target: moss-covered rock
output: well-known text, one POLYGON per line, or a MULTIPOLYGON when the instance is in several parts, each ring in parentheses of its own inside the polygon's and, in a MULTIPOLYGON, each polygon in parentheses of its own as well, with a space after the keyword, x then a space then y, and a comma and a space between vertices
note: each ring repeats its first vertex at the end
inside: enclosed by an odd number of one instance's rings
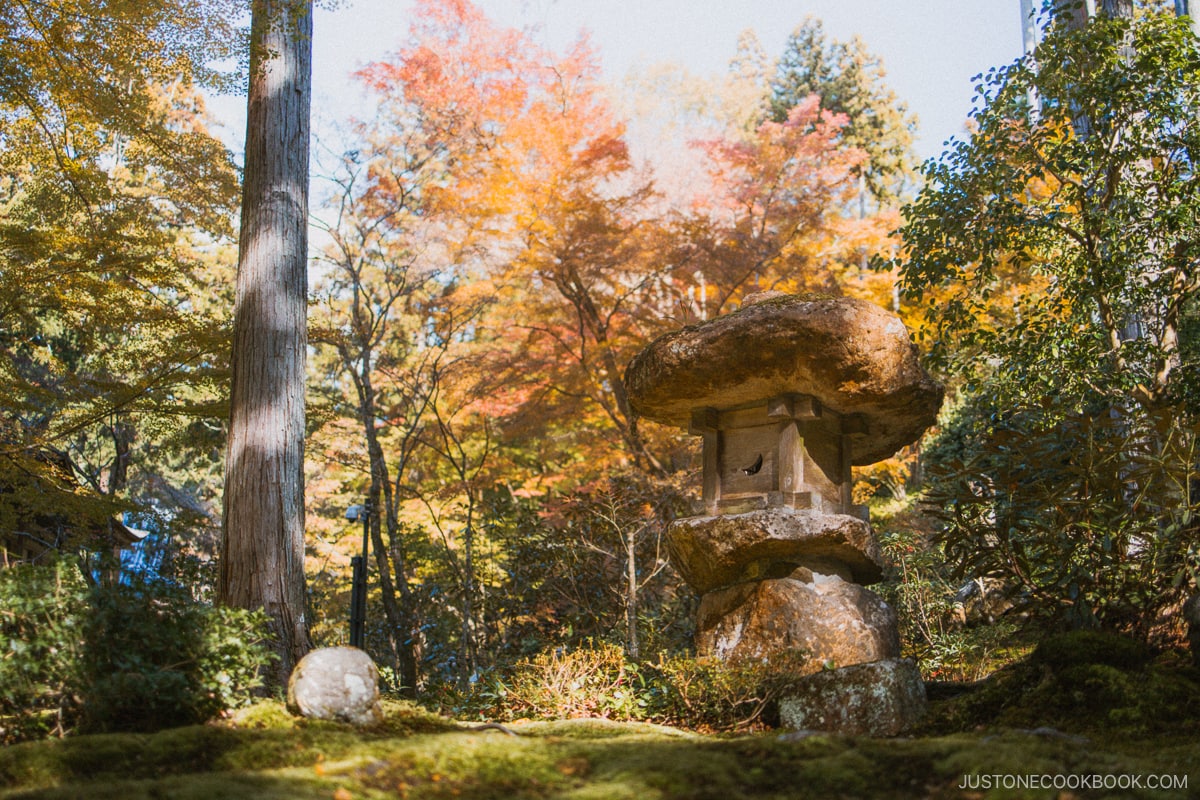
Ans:
POLYGON ((956 696, 937 703, 925 730, 943 732, 1003 727, 1030 728, 1049 726, 1066 731, 1104 735, 1141 735, 1166 732, 1192 733, 1200 731, 1200 670, 1170 659, 1152 661, 1152 653, 1143 644, 1115 635, 1096 632, 1075 632, 1048 638, 1039 644, 1029 658, 1008 666, 956 696))
POLYGON ((1153 651, 1145 644, 1129 638, 1100 631, 1082 630, 1049 637, 1038 644, 1030 658, 1031 664, 1047 666, 1053 670, 1061 670, 1082 665, 1104 665, 1125 670, 1135 670, 1147 666, 1153 659, 1153 651))

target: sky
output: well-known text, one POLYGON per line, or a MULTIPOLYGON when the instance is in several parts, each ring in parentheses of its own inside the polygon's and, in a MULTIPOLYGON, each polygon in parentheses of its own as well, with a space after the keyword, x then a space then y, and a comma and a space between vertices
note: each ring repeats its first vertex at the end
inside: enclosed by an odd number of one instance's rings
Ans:
MULTIPOLYGON (((560 50, 575 40, 581 28, 587 30, 602 59, 606 79, 617 81, 656 62, 674 62, 699 75, 723 73, 735 52, 738 34, 753 28, 770 58, 779 56, 790 33, 810 15, 823 21, 828 37, 844 41, 857 33, 871 52, 881 57, 890 86, 918 117, 917 153, 922 159, 938 156, 947 137, 960 134, 971 107, 975 75, 1013 60, 1022 52, 1020 0, 475 0, 491 19, 514 28, 535 28, 538 40, 560 50)), ((314 18, 313 112, 317 131, 329 121, 369 117, 370 109, 350 75, 354 69, 399 49, 407 34, 411 4, 406 0, 346 0, 335 10, 318 9, 314 18)), ((244 132, 244 97, 216 97, 209 106, 225 125, 221 136, 239 153, 244 132)))

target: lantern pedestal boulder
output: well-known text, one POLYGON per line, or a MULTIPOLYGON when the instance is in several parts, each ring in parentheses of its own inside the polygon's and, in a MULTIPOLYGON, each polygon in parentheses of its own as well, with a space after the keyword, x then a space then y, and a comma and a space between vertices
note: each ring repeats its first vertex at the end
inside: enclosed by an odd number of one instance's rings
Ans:
POLYGON ((699 605, 697 632, 697 653, 728 659, 769 659, 773 653, 785 650, 804 652, 810 672, 900 656, 900 647, 896 616, 892 609, 872 591, 834 575, 822 575, 801 567, 788 577, 739 584, 704 594, 699 605))
POLYGON ((642 417, 683 427, 703 438, 703 516, 676 520, 666 532, 671 563, 701 596, 696 651, 724 659, 754 658, 769 661, 774 654, 800 652, 807 657, 805 688, 781 704, 782 719, 789 726, 888 735, 901 731, 922 713, 925 693, 913 663, 901 659, 895 611, 865 586, 881 580, 883 562, 864 507, 853 505, 851 466, 875 463, 915 440, 936 419, 943 391, 918 364, 916 351, 900 318, 872 304, 851 298, 811 299, 783 295, 748 303, 739 311, 659 337, 632 361, 625 376, 632 407, 642 417), (832 697, 840 698, 837 713, 826 707, 832 697))

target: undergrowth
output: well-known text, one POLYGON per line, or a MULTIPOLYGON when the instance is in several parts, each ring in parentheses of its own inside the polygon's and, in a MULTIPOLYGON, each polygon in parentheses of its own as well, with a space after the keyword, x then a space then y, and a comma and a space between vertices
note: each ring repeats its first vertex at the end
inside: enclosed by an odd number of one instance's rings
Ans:
POLYGON ((447 686, 434 696, 438 709, 461 717, 505 720, 595 717, 625 721, 648 721, 708 731, 745 730, 770 725, 778 699, 803 680, 805 660, 803 653, 774 658, 770 664, 755 660, 725 662, 718 659, 661 654, 653 661, 635 662, 627 659, 621 647, 607 642, 591 642, 581 648, 553 648, 509 667, 490 670, 464 692, 447 686))
POLYGON ((64 560, 43 566, 22 565, 0 570, 0 744, 86 731, 146 731, 201 722, 248 701, 272 655, 263 643, 266 614, 198 603, 185 588, 165 581, 138 580, 127 584, 87 586, 75 561, 64 560))

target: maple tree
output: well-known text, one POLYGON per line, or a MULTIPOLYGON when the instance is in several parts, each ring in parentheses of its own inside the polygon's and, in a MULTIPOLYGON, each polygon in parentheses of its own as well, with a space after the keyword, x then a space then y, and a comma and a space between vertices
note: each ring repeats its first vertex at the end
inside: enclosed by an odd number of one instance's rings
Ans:
POLYGON ((752 32, 743 32, 726 75, 704 80, 670 65, 639 73, 628 84, 626 105, 639 115, 651 115, 666 140, 654 145, 653 157, 672 173, 668 201, 683 220, 678 237, 692 243, 688 265, 704 267, 681 282, 683 320, 704 318, 738 301, 748 274, 750 290, 776 285, 779 289, 854 294, 901 311, 895 287, 896 273, 871 270, 870 259, 890 256, 898 241, 890 233, 899 225, 897 194, 909 173, 912 119, 885 84, 879 60, 867 53, 861 41, 827 43, 820 21, 811 19, 795 31, 782 58, 770 59, 752 32), (876 197, 868 209, 863 172, 870 173, 876 197), (787 119, 796 107, 804 107, 804 121, 787 119), (839 171, 847 169, 857 185, 851 188, 839 171), (679 150, 690 151, 694 158, 682 165, 679 150), (735 197, 746 190, 760 192, 759 198, 735 197), (789 147, 797 162, 785 159, 789 147), (690 139, 692 149, 678 146, 690 139))
MULTIPOLYGON (((600 430, 613 432, 628 456, 654 470, 656 459, 645 449, 624 395, 622 370, 632 342, 640 338, 635 317, 661 269, 648 271, 643 232, 648 228, 637 212, 651 195, 648 183, 636 176, 618 124, 600 95, 594 54, 583 41, 561 57, 539 48, 522 33, 494 28, 473 5, 422 4, 416 42, 391 61, 372 65, 362 74, 371 87, 403 97, 428 141, 427 150, 448 159, 442 190, 432 192, 427 201, 462 220, 462 248, 478 247, 488 236, 494 256, 478 259, 499 300, 490 318, 492 331, 508 326, 525 332, 508 350, 510 385, 506 401, 514 406, 514 426, 535 408, 540 421, 551 415, 600 414, 600 430)), ((502 349, 493 350, 500 369, 502 349)))
POLYGON ((852 172, 866 157, 843 141, 845 119, 821 111, 815 101, 805 100, 785 123, 764 122, 747 136, 737 131, 697 146, 709 176, 693 209, 666 211, 647 173, 635 167, 625 139, 625 128, 599 90, 596 58, 584 39, 561 56, 539 47, 525 34, 496 28, 470 3, 419 5, 413 43, 388 61, 371 65, 361 73, 372 90, 395 97, 397 138, 409 145, 419 137, 424 152, 442 164, 439 185, 422 189, 424 202, 460 219, 462 249, 491 242, 491 252, 476 262, 494 286, 496 301, 481 329, 525 330, 522 340, 503 335, 490 354, 497 369, 506 369, 506 431, 511 437, 555 427, 564 446, 553 453, 540 443, 539 461, 570 470, 581 445, 590 451, 589 468, 626 459, 640 468, 662 474, 671 444, 654 431, 649 445, 624 395, 623 366, 644 341, 688 318, 689 304, 717 314, 756 284, 795 290, 835 290, 836 280, 811 246, 823 236, 833 236, 839 211, 853 192, 852 172), (609 447, 604 456, 575 437, 585 429, 609 447))
POLYGON ((11 3, 0 22, 0 264, 0 396, 6 409, 0 455, 6 482, 31 487, 3 505, 8 529, 21 529, 35 517, 106 526, 113 512, 127 508, 133 480, 148 491, 146 478, 162 472, 171 454, 186 446, 188 426, 210 424, 220 413, 224 311, 203 297, 220 297, 221 263, 217 251, 229 234, 237 178, 226 150, 209 135, 196 83, 220 85, 226 77, 205 67, 211 57, 228 54, 237 41, 221 3, 133 5, 77 1, 11 3))
POLYGON ((827 266, 813 259, 806 247, 835 225, 836 213, 857 189, 852 170, 863 161, 864 154, 840 141, 846 118, 821 110, 819 98, 812 94, 791 110, 785 122, 763 121, 748 139, 724 138, 697 143, 707 153, 712 186, 696 200, 689 233, 713 298, 711 313, 721 313, 731 301, 752 290, 773 288, 793 292, 814 291, 837 292, 837 280, 827 266))
MULTIPOLYGON (((514 373, 537 377, 539 384, 518 415, 529 413, 530 406, 582 421, 600 413, 593 430, 611 430, 619 436, 614 444, 641 469, 662 473, 662 462, 647 446, 626 395, 623 367, 644 340, 663 328, 661 317, 655 318, 654 292, 668 286, 670 263, 653 265, 656 226, 638 214, 651 194, 651 185, 632 176, 628 152, 616 129, 604 130, 603 118, 588 120, 589 108, 574 107, 573 130, 559 131, 567 140, 555 143, 559 160, 546 159, 547 174, 527 177, 533 190, 520 214, 522 248, 500 277, 504 306, 499 313, 515 316, 513 309, 524 309, 519 326, 526 334, 513 356, 514 373), (634 180, 629 188, 608 192, 608 181, 634 180), (592 133, 590 140, 578 141, 585 130, 592 133)), ((578 104, 586 103, 586 98, 572 98, 578 104)))

